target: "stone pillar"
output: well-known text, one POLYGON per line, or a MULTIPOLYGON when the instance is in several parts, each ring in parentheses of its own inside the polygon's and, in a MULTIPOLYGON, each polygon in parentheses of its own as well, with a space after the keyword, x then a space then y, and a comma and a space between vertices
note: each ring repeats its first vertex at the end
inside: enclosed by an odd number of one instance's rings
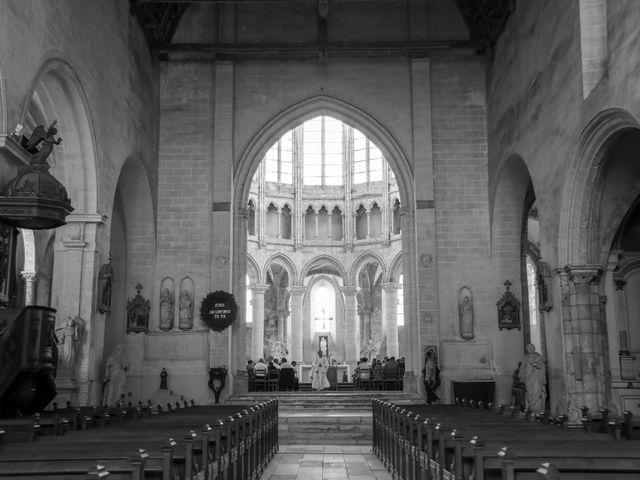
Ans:
POLYGON ((599 286, 601 271, 600 267, 595 265, 568 266, 559 272, 562 301, 562 326, 565 357, 565 380, 567 412, 571 422, 577 423, 581 415, 579 408, 583 405, 594 411, 606 405, 605 388, 603 316, 604 311, 599 293, 599 286))
POLYGON ((332 212, 329 212, 328 215, 328 239, 331 241, 333 237, 332 234, 332 212))
POLYGON ((35 271, 22 271, 21 275, 24 280, 25 284, 24 303, 25 306, 33 305, 37 305, 37 301, 36 286, 37 275, 35 271))
POLYGON ((257 284, 251 287, 252 293, 252 312, 253 316, 252 337, 252 359, 256 361, 264 356, 264 295, 270 286, 257 284))
POLYGON ((94 309, 95 290, 97 286, 98 262, 98 252, 96 247, 100 228, 104 223, 104 216, 97 214, 75 214, 67 216, 66 225, 59 227, 56 233, 55 258, 52 285, 52 297, 51 306, 57 309, 56 320, 56 327, 62 327, 67 316, 73 317, 80 316, 84 323, 84 333, 81 338, 75 364, 67 373, 60 372, 55 380, 59 397, 55 400, 62 405, 67 399, 75 405, 95 404, 101 400, 100 373, 99 368, 103 356, 104 334, 104 321, 94 309))
POLYGON ((398 344, 397 308, 397 293, 400 286, 396 283, 383 283, 382 286, 384 303, 385 307, 382 313, 384 316, 383 325, 385 325, 385 333, 387 340, 387 355, 399 357, 398 344))
POLYGON ((285 316, 284 311, 280 310, 277 313, 278 322, 277 327, 277 337, 278 341, 284 342, 285 338, 284 336, 285 332, 284 325, 285 316))
POLYGON ((303 312, 303 297, 307 287, 301 286, 291 286, 289 290, 291 297, 291 328, 292 332, 291 347, 291 359, 301 363, 303 358, 303 327, 304 323, 303 312))
POLYGON ((359 359, 360 355, 360 345, 359 341, 360 337, 359 326, 359 322, 357 308, 357 299, 356 295, 357 291, 357 286, 343 286, 341 289, 344 296, 345 302, 345 362, 351 365, 355 365, 359 359))

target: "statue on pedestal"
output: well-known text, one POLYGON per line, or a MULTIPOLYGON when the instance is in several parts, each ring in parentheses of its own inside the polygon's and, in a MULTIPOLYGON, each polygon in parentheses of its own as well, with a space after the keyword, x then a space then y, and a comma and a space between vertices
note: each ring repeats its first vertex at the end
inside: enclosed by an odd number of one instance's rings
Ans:
POLYGON ((546 392, 546 377, 545 362, 542 356, 536 352, 533 344, 526 345, 526 353, 523 358, 519 370, 519 377, 525 386, 525 405, 531 412, 540 412, 545 410, 546 392))
POLYGON ((118 404, 124 395, 125 388, 126 372, 129 367, 125 352, 124 345, 117 345, 114 353, 109 356, 105 365, 105 376, 103 380, 104 389, 103 400, 103 405, 108 405, 113 406, 118 404))
POLYGON ((83 329, 83 321, 81 317, 77 316, 73 318, 69 315, 65 320, 65 325, 57 329, 57 337, 61 350, 59 357, 60 366, 72 369, 75 365, 83 329))

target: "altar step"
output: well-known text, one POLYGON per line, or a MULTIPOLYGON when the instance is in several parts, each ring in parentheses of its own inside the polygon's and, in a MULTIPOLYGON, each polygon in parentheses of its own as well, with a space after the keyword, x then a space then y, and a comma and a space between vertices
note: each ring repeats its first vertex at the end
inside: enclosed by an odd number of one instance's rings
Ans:
POLYGON ((252 392, 244 394, 233 395, 229 397, 226 403, 245 404, 257 404, 272 399, 278 399, 280 412, 290 412, 309 411, 324 412, 365 411, 371 413, 371 401, 375 398, 385 400, 399 405, 406 404, 412 404, 424 402, 424 398, 417 394, 409 394, 399 391, 352 391, 348 392, 332 391, 315 392, 317 391, 299 392, 252 392))
POLYGON ((333 413, 305 411, 296 413, 281 412, 279 416, 278 433, 278 440, 280 444, 287 445, 295 444, 299 445, 312 444, 359 445, 367 445, 372 443, 372 415, 370 411, 333 413))
POLYGON ((366 445, 372 443, 372 398, 387 400, 399 405, 424 402, 423 398, 417 394, 409 394, 398 391, 353 391, 349 392, 331 391, 321 392, 253 392, 241 395, 232 395, 226 403, 255 404, 271 399, 277 399, 279 403, 279 444, 325 444, 348 445, 366 445))

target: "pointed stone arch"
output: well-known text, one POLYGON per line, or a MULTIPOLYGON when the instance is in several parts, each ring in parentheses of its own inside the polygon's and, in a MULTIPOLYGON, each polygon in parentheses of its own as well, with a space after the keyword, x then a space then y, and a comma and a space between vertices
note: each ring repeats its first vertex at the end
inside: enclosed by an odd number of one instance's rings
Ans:
POLYGON ((348 285, 349 278, 346 271, 343 266, 332 256, 323 254, 315 257, 305 264, 300 274, 299 280, 300 284, 304 283, 306 277, 316 268, 322 267, 324 265, 328 265, 334 273, 342 279, 343 285, 348 285))
POLYGON ((283 267, 287 271, 289 278, 289 285, 298 285, 298 280, 297 271, 295 265, 288 256, 281 253, 276 253, 270 257, 265 263, 262 272, 262 278, 266 282, 268 270, 272 264, 277 264, 283 267))
POLYGON ((369 251, 363 253, 357 257, 353 263, 349 273, 349 278, 352 286, 357 284, 358 275, 363 266, 372 261, 378 264, 382 270, 381 273, 383 279, 386 279, 388 274, 388 270, 386 265, 382 258, 374 252, 369 251))
POLYGON ((234 205, 241 207, 245 204, 248 197, 252 178, 263 157, 272 144, 274 138, 278 138, 294 127, 318 115, 329 115, 349 125, 357 128, 378 146, 392 169, 397 180, 403 205, 413 205, 413 175, 409 157, 400 143, 382 123, 359 107, 346 101, 325 95, 319 95, 299 102, 284 109, 253 135, 242 151, 236 165, 234 177, 234 205))
POLYGON ((402 261, 403 253, 399 252, 392 260, 388 269, 388 273, 387 277, 386 282, 398 282, 400 277, 403 273, 402 265, 402 261))
POLYGON ((600 201, 598 179, 602 172, 602 165, 604 158, 617 135, 627 130, 640 128, 640 125, 635 117, 622 108, 611 108, 596 114, 579 135, 575 154, 567 170, 562 201, 558 247, 558 265, 602 264, 601 249, 593 231, 594 210, 600 201))
POLYGON ((58 132, 63 141, 54 151, 51 172, 66 188, 75 210, 74 214, 97 213, 101 198, 97 187, 99 171, 94 128, 86 95, 80 79, 72 67, 66 62, 58 58, 52 58, 43 63, 28 91, 28 95, 21 116, 21 123, 32 128, 34 123, 46 123, 46 127, 56 119, 58 132))
POLYGON ((251 283, 256 284, 262 284, 263 280, 262 273, 257 263, 253 257, 249 254, 247 254, 247 273, 249 276, 251 283))

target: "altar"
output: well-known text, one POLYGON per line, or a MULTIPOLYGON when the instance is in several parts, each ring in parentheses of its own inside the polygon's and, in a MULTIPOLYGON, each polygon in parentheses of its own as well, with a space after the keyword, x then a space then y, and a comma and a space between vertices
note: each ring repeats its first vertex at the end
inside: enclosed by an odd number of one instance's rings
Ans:
MULTIPOLYGON (((349 365, 343 364, 333 366, 337 369, 337 377, 338 383, 347 383, 351 382, 350 369, 349 365), (347 382, 343 381, 345 371, 346 373, 347 382)), ((310 373, 312 365, 300 365, 298 373, 299 383, 311 383, 310 373)))

